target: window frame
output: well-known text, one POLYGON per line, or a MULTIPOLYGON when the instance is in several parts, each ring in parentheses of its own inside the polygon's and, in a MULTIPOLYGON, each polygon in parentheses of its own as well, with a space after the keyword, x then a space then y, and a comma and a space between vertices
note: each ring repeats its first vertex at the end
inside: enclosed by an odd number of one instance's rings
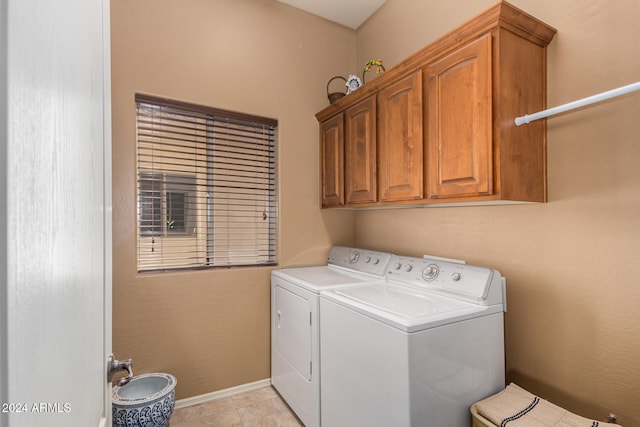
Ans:
MULTIPOLYGON (((277 173, 277 120, 142 94, 135 94, 136 112, 136 211, 137 269, 139 273, 184 270, 273 266, 278 264, 279 222, 279 212, 277 173), (253 192, 261 191, 265 193, 252 200, 251 191, 244 195, 248 204, 265 205, 261 218, 266 224, 250 229, 246 234, 257 233, 255 239, 260 241, 260 248, 256 247, 255 262, 244 262, 242 257, 252 257, 250 244, 227 243, 228 254, 225 262, 224 249, 220 250, 211 238, 214 227, 211 222, 218 203, 209 181, 221 174, 227 181, 236 178, 228 172, 222 174, 220 168, 215 169, 214 162, 210 160, 210 152, 231 146, 231 137, 215 137, 220 132, 212 130, 227 120, 232 130, 262 126, 269 130, 268 139, 259 143, 269 148, 267 154, 261 154, 255 162, 258 169, 241 172, 240 178, 256 174, 264 169, 268 171, 267 183, 261 184, 253 192), (203 207, 202 194, 196 196, 192 191, 202 193, 199 185, 186 181, 198 181, 201 177, 190 173, 148 168, 141 158, 147 159, 141 152, 141 145, 155 147, 155 142, 141 142, 141 138, 140 108, 156 107, 165 114, 170 111, 183 116, 205 117, 206 143, 190 141, 206 152, 206 207, 203 207), (193 253, 205 261, 184 265, 173 265, 162 260, 147 264, 143 255, 150 239, 152 253, 155 249, 156 240, 160 240, 159 249, 163 253, 155 258, 163 259, 166 251, 164 243, 191 237, 202 239, 201 234, 205 234, 206 244, 205 254, 195 246, 203 245, 202 241, 194 244, 193 253), (184 231, 171 231, 168 222, 169 205, 167 196, 172 193, 184 193, 186 200, 184 204, 184 231), (155 197, 159 197, 160 213, 153 212, 157 207, 155 197), (247 254, 231 255, 234 251, 240 253, 244 250, 247 254), (151 217, 146 209, 151 205, 151 217), (142 224, 149 219, 150 225, 142 224), (150 193, 145 200, 145 192, 150 193), (206 211, 206 220, 202 219, 206 211), (221 251, 224 256, 217 256, 221 251)), ((241 142, 245 145, 252 143, 251 137, 241 142)), ((242 225, 226 225, 230 230, 242 225)), ((231 223, 234 217, 227 214, 227 221, 231 223)), ((241 160, 249 154, 236 154, 241 160)), ((242 241, 244 237, 236 237, 235 241, 242 241)), ((249 214, 258 212, 250 209, 249 214)))

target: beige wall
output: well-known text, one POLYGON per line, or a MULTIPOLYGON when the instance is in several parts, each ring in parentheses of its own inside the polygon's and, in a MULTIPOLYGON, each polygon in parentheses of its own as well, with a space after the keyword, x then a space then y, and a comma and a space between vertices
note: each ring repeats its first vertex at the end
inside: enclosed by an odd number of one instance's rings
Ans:
MULTIPOLYGON (((269 377, 269 269, 249 269, 137 275, 135 265, 135 132, 133 95, 136 91, 279 119, 281 220, 280 259, 282 264, 321 262, 331 244, 350 244, 414 255, 426 253, 463 258, 499 269, 508 279, 508 307, 506 333, 508 378, 572 410, 600 419, 611 410, 626 427, 640 426, 640 309, 640 166, 640 141, 638 126, 640 95, 634 95, 548 120, 549 203, 533 205, 408 209, 353 212, 321 211, 318 207, 318 129, 314 114, 327 105, 325 86, 331 75, 359 73, 367 59, 382 58, 387 68, 494 3, 490 0, 459 0, 439 1, 389 0, 357 33, 270 0, 112 0, 112 53, 114 180, 114 351, 119 358, 133 357, 135 372, 168 371, 178 376, 178 398, 197 395, 269 377)), ((548 51, 548 105, 553 106, 639 80, 640 74, 640 3, 636 0, 515 0, 511 2, 559 30, 548 51)))
POLYGON ((327 105, 326 84, 330 77, 355 66, 355 32, 271 0, 111 0, 112 55, 114 251, 113 258, 113 349, 118 358, 134 358, 134 373, 159 371, 170 372, 178 377, 177 398, 198 395, 270 377, 270 269, 260 268, 157 274, 136 274, 135 127, 134 93, 139 92, 279 119, 280 239, 280 261, 282 265, 323 262, 331 245, 336 243, 354 244, 354 212, 320 211, 319 206, 318 129, 314 114, 327 105))
MULTIPOLYGON (((507 277, 506 353, 508 378, 547 398, 590 417, 601 419, 610 412, 618 414, 621 425, 640 427, 640 92, 632 95, 548 120, 548 203, 531 205, 383 210, 356 213, 356 243, 360 246, 415 255, 426 253, 461 258, 498 269, 507 277)), ((548 106, 554 106, 640 80, 640 2, 636 0, 511 0, 512 3, 559 30, 548 50, 548 106)), ((377 57, 388 67, 495 3, 491 0, 460 0, 438 1, 390 0, 358 31, 358 65, 377 57)))

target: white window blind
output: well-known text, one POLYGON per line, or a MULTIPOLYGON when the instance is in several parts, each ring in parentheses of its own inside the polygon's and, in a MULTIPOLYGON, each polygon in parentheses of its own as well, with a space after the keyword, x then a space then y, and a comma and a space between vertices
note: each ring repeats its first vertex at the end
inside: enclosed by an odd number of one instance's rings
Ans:
POLYGON ((277 218, 276 179, 276 141, 277 121, 269 119, 137 94, 136 98, 137 114, 137 215, 138 271, 190 268, 272 265, 276 263, 277 218))

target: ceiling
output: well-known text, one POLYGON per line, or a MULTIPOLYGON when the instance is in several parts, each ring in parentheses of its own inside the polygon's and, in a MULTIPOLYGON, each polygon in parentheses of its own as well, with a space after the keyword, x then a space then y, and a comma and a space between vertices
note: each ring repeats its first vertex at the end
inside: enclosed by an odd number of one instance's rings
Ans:
POLYGON ((282 2, 343 25, 355 30, 383 4, 386 0, 277 0, 282 2))

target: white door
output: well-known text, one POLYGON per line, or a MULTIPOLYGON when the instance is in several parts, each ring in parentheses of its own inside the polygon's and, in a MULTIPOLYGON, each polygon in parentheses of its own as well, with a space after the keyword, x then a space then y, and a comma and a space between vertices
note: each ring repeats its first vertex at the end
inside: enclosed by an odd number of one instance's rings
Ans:
POLYGON ((111 170, 109 27, 109 0, 0 0, 0 290, 0 427, 50 426, 79 427, 104 426, 110 423, 110 398, 106 375, 106 359, 111 350, 111 170))

